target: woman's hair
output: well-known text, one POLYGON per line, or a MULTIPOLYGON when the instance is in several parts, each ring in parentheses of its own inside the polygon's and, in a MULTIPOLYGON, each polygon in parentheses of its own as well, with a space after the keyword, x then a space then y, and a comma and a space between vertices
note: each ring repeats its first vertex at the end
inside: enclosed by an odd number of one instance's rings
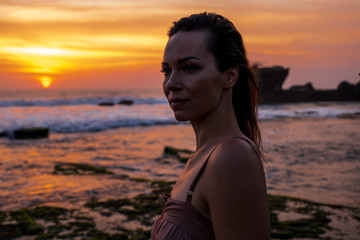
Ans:
POLYGON ((262 148, 261 135, 257 118, 258 92, 257 84, 254 73, 249 64, 241 35, 236 28, 233 23, 226 18, 217 14, 204 12, 199 14, 194 14, 174 22, 168 33, 169 38, 178 32, 205 31, 209 33, 206 45, 207 49, 215 57, 216 65, 221 73, 236 65, 239 69, 239 76, 236 83, 233 88, 232 99, 233 106, 237 121, 241 131, 257 145, 259 149, 262 158, 262 148))

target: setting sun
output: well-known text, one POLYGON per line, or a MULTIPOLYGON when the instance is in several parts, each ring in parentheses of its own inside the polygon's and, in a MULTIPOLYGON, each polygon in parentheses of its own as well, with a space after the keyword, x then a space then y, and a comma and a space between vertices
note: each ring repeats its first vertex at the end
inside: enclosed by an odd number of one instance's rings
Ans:
POLYGON ((52 78, 51 78, 47 76, 42 76, 41 78, 40 76, 40 81, 44 88, 48 88, 51 84, 52 82, 52 78))

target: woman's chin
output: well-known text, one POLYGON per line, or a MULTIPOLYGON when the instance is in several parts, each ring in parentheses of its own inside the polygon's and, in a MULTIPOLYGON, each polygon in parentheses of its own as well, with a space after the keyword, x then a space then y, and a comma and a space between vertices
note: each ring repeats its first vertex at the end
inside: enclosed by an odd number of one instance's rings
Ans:
POLYGON ((189 121, 188 117, 187 117, 182 114, 180 114, 174 113, 174 116, 177 121, 189 121))

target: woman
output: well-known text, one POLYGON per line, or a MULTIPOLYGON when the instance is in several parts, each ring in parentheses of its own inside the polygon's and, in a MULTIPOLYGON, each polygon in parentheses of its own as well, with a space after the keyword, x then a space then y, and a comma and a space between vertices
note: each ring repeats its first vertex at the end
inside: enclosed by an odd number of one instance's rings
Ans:
POLYGON ((168 33, 169 39, 163 55, 162 71, 164 75, 163 90, 178 121, 190 121, 196 136, 196 152, 188 161, 184 170, 178 179, 170 195, 163 194, 165 206, 162 214, 153 225, 151 240, 168 239, 207 239, 227 240, 240 239, 269 239, 270 235, 269 218, 265 180, 262 162, 261 146, 261 138, 256 116, 257 88, 255 80, 247 59, 241 35, 229 20, 219 15, 206 13, 192 15, 175 22, 168 33))

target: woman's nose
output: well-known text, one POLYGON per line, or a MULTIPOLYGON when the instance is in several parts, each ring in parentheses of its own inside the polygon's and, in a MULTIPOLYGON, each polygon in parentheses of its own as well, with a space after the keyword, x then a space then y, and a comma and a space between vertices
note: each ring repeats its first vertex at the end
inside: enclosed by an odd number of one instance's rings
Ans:
POLYGON ((170 90, 180 90, 182 88, 182 84, 180 80, 178 75, 174 72, 173 71, 165 83, 165 87, 170 90))

